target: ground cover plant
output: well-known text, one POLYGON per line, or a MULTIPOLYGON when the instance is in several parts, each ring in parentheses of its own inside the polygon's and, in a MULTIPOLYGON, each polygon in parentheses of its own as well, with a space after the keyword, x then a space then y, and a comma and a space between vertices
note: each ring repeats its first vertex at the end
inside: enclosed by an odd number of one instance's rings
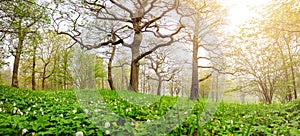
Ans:
MULTIPOLYGON (((118 93, 116 91, 102 90, 96 90, 103 96, 101 100, 106 103, 106 106, 100 105, 98 101, 89 102, 90 105, 96 105, 99 107, 88 109, 82 107, 76 96, 75 90, 54 90, 36 91, 14 88, 0 85, 0 135, 74 135, 78 132, 82 132, 85 135, 159 135, 160 129, 166 129, 163 127, 157 127, 158 124, 153 125, 153 128, 146 128, 141 124, 151 122, 162 117, 176 107, 174 105, 179 98, 166 96, 158 97, 151 95, 141 94, 125 91, 118 93), (107 119, 112 121, 106 121, 105 118, 114 118, 114 116, 103 116, 100 118, 92 118, 96 115, 101 115, 104 108, 109 109, 113 114, 123 118, 107 119), (96 126, 102 126, 110 131, 104 130, 96 126), (149 131, 149 129, 155 129, 155 131, 149 131), (139 104, 130 103, 135 101, 139 104), (98 120, 99 125, 94 122, 98 120)), ((180 124, 175 126, 168 135, 288 135, 300 135, 300 103, 299 99, 287 104, 273 104, 269 105, 257 104, 245 104, 229 103, 223 102, 219 103, 218 108, 211 118, 203 118, 201 114, 205 105, 205 100, 200 100, 191 110, 186 112, 187 118, 180 124), (201 121, 207 121, 207 123, 201 123, 201 121)), ((174 113, 174 116, 179 116, 179 114, 174 113)))

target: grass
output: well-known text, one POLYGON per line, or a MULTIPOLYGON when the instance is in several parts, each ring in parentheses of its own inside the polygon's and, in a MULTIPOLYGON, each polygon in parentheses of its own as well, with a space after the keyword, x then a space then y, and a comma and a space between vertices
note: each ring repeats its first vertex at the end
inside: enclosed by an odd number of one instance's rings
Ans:
POLYGON ((300 101, 296 100, 287 104, 273 104, 269 105, 257 104, 242 104, 222 102, 218 104, 218 108, 215 112, 207 107, 207 101, 203 100, 197 102, 182 98, 164 96, 160 97, 153 95, 149 95, 124 91, 92 90, 59 90, 35 91, 15 88, 4 86, 0 86, 0 135, 21 135, 24 129, 29 130, 24 135, 55 135, 75 135, 75 133, 80 131, 87 135, 159 135, 163 134, 170 135, 227 135, 231 136, 266 135, 285 135, 287 136, 300 134, 300 101))

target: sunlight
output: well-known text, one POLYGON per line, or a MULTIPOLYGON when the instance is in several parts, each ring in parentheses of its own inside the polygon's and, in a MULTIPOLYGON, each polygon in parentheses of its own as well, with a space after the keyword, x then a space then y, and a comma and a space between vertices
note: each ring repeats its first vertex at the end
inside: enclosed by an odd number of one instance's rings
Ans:
POLYGON ((226 8, 228 8, 228 17, 230 25, 230 27, 238 27, 246 22, 253 17, 259 17, 259 13, 258 15, 255 11, 256 9, 260 10, 263 6, 270 2, 270 0, 220 0, 220 3, 226 8))

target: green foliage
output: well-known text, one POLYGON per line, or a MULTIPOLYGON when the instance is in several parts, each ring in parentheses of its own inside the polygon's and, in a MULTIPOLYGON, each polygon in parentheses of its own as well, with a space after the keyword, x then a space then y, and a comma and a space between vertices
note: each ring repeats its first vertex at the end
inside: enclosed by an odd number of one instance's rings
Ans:
POLYGON ((96 60, 95 65, 95 78, 102 78, 106 77, 107 74, 104 67, 104 59, 102 57, 96 56, 95 62, 96 60))
MULTIPOLYGON (((96 113, 84 114, 84 110, 80 108, 74 90, 42 91, 35 91, 13 88, 4 86, 0 86, 0 117, 0 135, 20 135, 23 129, 27 129, 29 131, 26 135, 33 133, 37 135, 73 135, 80 130, 86 135, 106 135, 94 123, 92 118, 87 118, 96 113)), ((194 107, 184 122, 176 127, 169 135, 192 135, 197 132, 200 135, 292 135, 296 135, 300 133, 299 129, 300 123, 300 101, 296 100, 285 105, 279 104, 266 105, 260 104, 246 104, 220 103, 219 107, 215 114, 210 118, 202 118, 201 114, 206 104, 206 100, 200 100, 194 107), (207 120, 207 123, 201 122, 207 120)), ((101 90, 100 93, 108 108, 117 115, 121 116, 130 121, 129 123, 121 119, 110 122, 111 135, 159 135, 154 133, 162 131, 164 124, 160 124, 161 128, 159 127, 149 126, 154 132, 145 131, 148 129, 143 127, 141 123, 148 120, 152 121, 163 116, 173 108, 179 111, 182 110, 173 105, 181 98, 162 96, 164 97, 160 97, 125 91, 113 91, 101 90)))

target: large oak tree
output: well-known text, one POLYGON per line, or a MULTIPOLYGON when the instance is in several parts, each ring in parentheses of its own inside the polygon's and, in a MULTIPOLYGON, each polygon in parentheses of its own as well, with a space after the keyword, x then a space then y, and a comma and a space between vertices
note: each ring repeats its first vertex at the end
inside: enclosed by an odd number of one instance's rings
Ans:
MULTIPOLYGON (((99 48, 104 46, 121 44, 126 47, 130 48, 131 54, 132 55, 131 60, 130 83, 128 89, 138 91, 139 79, 139 61, 146 56, 152 53, 158 48, 171 45, 176 40, 175 35, 177 35, 183 27, 180 23, 180 15, 176 12, 179 4, 179 0, 106 0, 102 1, 94 0, 86 0, 82 3, 77 3, 71 1, 67 2, 69 11, 64 13, 58 10, 62 8, 56 8, 58 14, 54 18, 56 23, 55 25, 59 34, 65 34, 70 36, 75 42, 88 49, 99 48), (109 30, 113 30, 109 35, 105 34, 99 35, 99 39, 91 43, 91 41, 87 42, 82 37, 82 33, 80 27, 85 28, 81 23, 84 17, 89 16, 88 21, 102 20, 100 21, 110 23, 118 23, 116 30, 108 28, 109 30), (142 53, 140 49, 143 44, 143 38, 165 39, 165 42, 156 45, 142 53), (59 28, 61 22, 66 22, 70 24, 71 31, 63 31, 59 28), (104 37, 117 37, 114 39, 106 38, 104 37)), ((61 7, 61 3, 57 5, 61 7)), ((97 27, 101 27, 101 23, 97 27)))

